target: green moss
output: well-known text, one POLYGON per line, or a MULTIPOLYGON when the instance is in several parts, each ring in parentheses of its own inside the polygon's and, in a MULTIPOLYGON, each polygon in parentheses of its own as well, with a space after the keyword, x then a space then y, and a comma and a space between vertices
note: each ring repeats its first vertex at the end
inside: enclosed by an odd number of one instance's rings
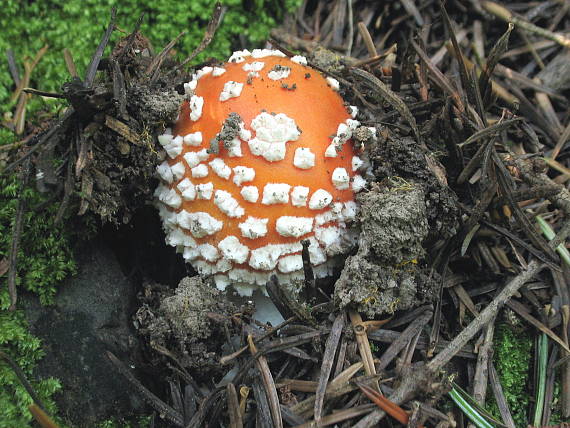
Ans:
MULTIPOLYGON (((23 289, 36 293, 43 304, 52 303, 56 287, 66 276, 76 270, 69 243, 68 234, 60 227, 55 225, 53 220, 58 207, 53 202, 43 206, 47 196, 41 195, 32 188, 26 188, 23 193, 28 209, 23 217, 21 241, 17 258, 17 287, 20 293, 23 289)), ((56 411, 51 396, 60 388, 58 381, 52 378, 36 381, 33 371, 36 363, 43 355, 40 340, 29 333, 27 322, 20 311, 12 312, 7 311, 10 301, 7 285, 7 278, 5 274, 0 279, 0 349, 10 355, 20 366, 38 394, 47 406, 50 413, 56 411)), ((31 403, 31 399, 11 369, 4 363, 0 361, 0 427, 27 427, 31 417, 26 406, 31 403)), ((17 173, 10 176, 0 176, 0 260, 7 259, 12 237, 12 233, 20 192, 17 173)), ((13 142, 16 138, 4 129, 0 133, 0 145, 13 142)))
MULTIPOLYGON (((45 0, 39 1, 3 0, 0 18, 2 33, 0 40, 0 52, 4 53, 8 48, 12 48, 20 62, 26 58, 32 58, 45 44, 50 46, 33 73, 30 86, 47 91, 58 91, 61 85, 68 77, 62 53, 63 48, 69 48, 81 76, 84 72, 108 22, 112 5, 117 7, 117 24, 123 31, 114 31, 110 45, 131 30, 141 12, 146 13, 140 30, 151 42, 159 50, 182 31, 187 33, 176 46, 178 58, 184 58, 200 43, 213 8, 214 0, 195 0, 191 2, 174 2, 170 0, 155 0, 148 2, 137 0, 45 0)), ((270 30, 282 18, 285 11, 292 11, 300 4, 301 0, 221 0, 226 9, 223 20, 207 51, 196 57, 196 63, 210 56, 225 59, 231 51, 232 44, 236 45, 241 38, 252 43, 259 43, 267 38, 270 30)), ((3 113, 13 106, 8 101, 14 86, 6 67, 0 67, 0 105, 3 113)), ((39 97, 35 97, 30 101, 34 104, 47 102, 39 97)))
POLYGON ((107 420, 97 424, 96 428, 145 428, 150 426, 150 417, 148 416, 138 417, 135 421, 119 420, 113 419, 107 420))
MULTIPOLYGON (((48 413, 55 414, 55 406, 51 396, 62 387, 57 380, 52 378, 38 380, 34 380, 33 371, 36 363, 43 355, 40 340, 29 333, 27 324, 21 311, 11 312, 3 310, 0 314, 0 349, 7 353, 23 370, 35 391, 46 406, 48 413)), ((4 362, 0 360, 0 414, 0 428, 27 427, 32 418, 30 413, 26 410, 28 405, 33 402, 12 370, 4 362)))
MULTIPOLYGON (((27 209, 23 217, 22 231, 17 261, 18 271, 17 286, 38 294, 42 304, 52 303, 56 285, 75 269, 75 265, 69 245, 68 234, 61 225, 55 225, 54 220, 58 207, 57 202, 42 206, 48 196, 41 195, 32 188, 28 188, 23 192, 27 205, 27 209)), ((12 239, 12 231, 15 219, 18 202, 19 186, 17 174, 8 177, 0 176, 0 259, 7 258, 12 239)), ((0 309, 5 310, 9 305, 9 297, 6 284, 8 280, 4 276, 0 281, 0 309)))
MULTIPOLYGON (((529 365, 531 361, 533 341, 531 335, 518 332, 513 330, 513 328, 506 324, 500 324, 496 331, 494 345, 495 350, 494 361, 504 393, 516 426, 527 426, 528 416, 529 399, 530 395, 527 387, 529 372, 529 365)), ((500 414, 495 401, 491 399, 488 404, 488 408, 494 416, 500 418, 500 414)))
POLYGON ((562 416, 560 400, 562 392, 561 389, 561 382, 558 380, 556 380, 554 385, 553 398, 553 408, 547 425, 553 425, 555 426, 560 424, 563 422, 568 422, 568 420, 562 416))

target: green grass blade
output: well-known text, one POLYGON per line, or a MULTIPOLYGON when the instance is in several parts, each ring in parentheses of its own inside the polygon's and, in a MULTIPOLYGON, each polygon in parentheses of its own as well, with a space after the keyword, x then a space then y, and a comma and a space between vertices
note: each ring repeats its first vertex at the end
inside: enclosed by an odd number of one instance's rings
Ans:
POLYGON ((492 424, 496 425, 500 427, 507 428, 507 426, 497 419, 481 405, 477 403, 475 399, 464 390, 456 383, 452 381, 452 388, 473 408, 483 417, 492 424))
MULTIPOLYGON (((536 215, 536 219, 545 237, 549 240, 554 239, 555 233, 551 227, 548 222, 546 222, 540 215, 536 215)), ((556 249, 560 256, 569 267, 570 265, 570 253, 564 244, 560 244, 556 249)))
POLYGON ((548 357, 548 338, 546 334, 541 334, 538 339, 538 370, 536 382, 537 385, 536 390, 536 402, 533 423, 533 425, 537 427, 541 426, 541 422, 544 409, 544 404, 546 384, 548 357))
POLYGON ((455 403, 472 422, 479 428, 492 428, 495 426, 490 423, 473 407, 471 405, 456 388, 452 388, 452 390, 448 393, 449 395, 455 403))

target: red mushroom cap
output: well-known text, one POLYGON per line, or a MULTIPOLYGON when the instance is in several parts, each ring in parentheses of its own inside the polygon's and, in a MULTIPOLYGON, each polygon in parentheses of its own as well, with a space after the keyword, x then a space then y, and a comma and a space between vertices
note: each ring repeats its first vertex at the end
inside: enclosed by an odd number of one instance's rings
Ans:
POLYGON ((177 246, 189 262, 203 274, 213 274, 219 288, 224 288, 231 283, 247 295, 253 284, 264 285, 270 274, 275 273, 285 283, 302 276, 301 240, 310 239, 310 259, 320 277, 330 273, 330 257, 343 252, 353 243, 346 223, 353 219, 358 209, 353 196, 365 183, 358 170, 363 164, 350 141, 351 134, 360 123, 352 118, 338 93, 333 88, 339 83, 306 66, 304 57, 285 58, 279 51, 255 50, 236 52, 222 67, 205 67, 185 86, 189 99, 183 103, 173 132, 158 137, 168 156, 158 168, 163 184, 156 190, 169 244, 177 246))

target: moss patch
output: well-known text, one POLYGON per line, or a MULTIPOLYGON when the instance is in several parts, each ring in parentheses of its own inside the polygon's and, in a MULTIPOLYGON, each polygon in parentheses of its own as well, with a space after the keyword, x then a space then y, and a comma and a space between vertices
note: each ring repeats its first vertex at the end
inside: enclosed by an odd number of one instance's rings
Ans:
MULTIPOLYGON (((514 330, 514 328, 506 324, 500 324, 496 330, 494 343, 495 347, 494 362, 505 396, 513 417, 516 426, 527 426, 529 401, 530 397, 527 387, 529 372, 529 366, 531 359, 533 342, 531 336, 527 334, 522 334, 514 330)), ((494 415, 500 419, 500 414, 496 403, 493 399, 489 401, 488 408, 494 415)))
MULTIPOLYGON (((182 31, 187 31, 176 47, 176 56, 183 59, 199 44, 213 9, 214 0, 195 0, 191 2, 173 2, 169 0, 155 0, 151 2, 142 2, 138 0, 69 0, 65 1, 49 0, 26 2, 19 0, 6 0, 2 2, 0 51, 4 52, 9 48, 13 49, 19 62, 27 57, 33 57, 43 46, 48 45, 48 50, 33 73, 31 87, 49 91, 59 91, 62 83, 69 77, 61 51, 67 47, 71 52, 81 77, 98 44, 109 19, 112 6, 117 6, 117 24, 121 30, 113 33, 110 45, 133 29, 136 21, 141 13, 145 14, 141 28, 142 32, 158 51, 182 31)), ((222 59, 229 55, 233 43, 241 40, 259 44, 267 38, 270 30, 282 19, 285 12, 293 10, 300 5, 301 0, 255 0, 245 2, 241 0, 221 0, 226 9, 223 20, 208 50, 200 54, 195 61, 199 62, 211 56, 222 59)), ((0 112, 9 111, 13 105, 9 99, 14 86, 6 66, 0 69, 0 112)), ((46 103, 41 97, 33 97, 32 104, 46 103)))
MULTIPOLYGON (((11 312, 3 310, 0 313, 0 349, 7 353, 23 370, 39 397, 46 406, 48 413, 54 414, 55 406, 52 395, 62 387, 56 379, 51 378, 39 380, 34 380, 33 371, 37 361, 43 356, 40 340, 29 333, 27 324, 21 311, 11 312)), ((4 362, 0 360, 0 408, 2 416, 0 420, 0 428, 27 427, 31 421, 31 414, 25 410, 32 400, 14 373, 4 362)))
MULTIPOLYGON (((21 241, 17 258, 17 287, 20 292, 26 290, 37 294, 43 304, 52 303, 57 285, 69 274, 75 271, 75 265, 69 243, 68 235, 60 227, 55 225, 53 220, 58 207, 52 202, 46 205, 47 197, 40 194, 31 187, 21 191, 17 173, 10 176, 0 176, 0 260, 7 260, 12 238, 12 233, 20 192, 25 199, 28 209, 23 217, 21 241)), ((55 409, 51 396, 61 388, 59 382, 53 378, 36 380, 33 371, 36 363, 43 355, 40 340, 29 333, 27 323, 22 313, 6 311, 10 303, 7 287, 7 274, 0 276, 0 349, 5 352, 20 366, 49 411, 53 413, 55 409)), ((28 426, 31 418, 26 406, 33 402, 13 372, 4 362, 0 362, 0 428, 28 426)), ((11 143, 15 137, 4 129, 0 136, 0 145, 11 143)))

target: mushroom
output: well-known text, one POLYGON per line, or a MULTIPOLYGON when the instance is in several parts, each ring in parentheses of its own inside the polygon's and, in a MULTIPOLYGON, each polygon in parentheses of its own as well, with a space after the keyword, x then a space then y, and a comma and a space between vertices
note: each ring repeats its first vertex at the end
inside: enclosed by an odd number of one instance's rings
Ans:
POLYGON ((335 256, 343 253, 355 243, 350 227, 358 209, 354 195, 364 187, 365 181, 359 172, 365 165, 349 139, 358 125, 356 107, 346 107, 338 92, 338 82, 309 67, 303 56, 285 57, 280 51, 257 49, 235 52, 225 65, 201 68, 184 87, 187 95, 174 128, 157 138, 167 154, 157 169, 161 182, 155 193, 166 234, 166 242, 179 250, 186 261, 202 274, 212 275, 218 288, 223 289, 232 284, 241 295, 250 295, 254 288, 264 287, 271 274, 276 274, 281 284, 291 284, 295 279, 303 277, 302 240, 308 240, 310 259, 317 277, 331 275, 335 256))

